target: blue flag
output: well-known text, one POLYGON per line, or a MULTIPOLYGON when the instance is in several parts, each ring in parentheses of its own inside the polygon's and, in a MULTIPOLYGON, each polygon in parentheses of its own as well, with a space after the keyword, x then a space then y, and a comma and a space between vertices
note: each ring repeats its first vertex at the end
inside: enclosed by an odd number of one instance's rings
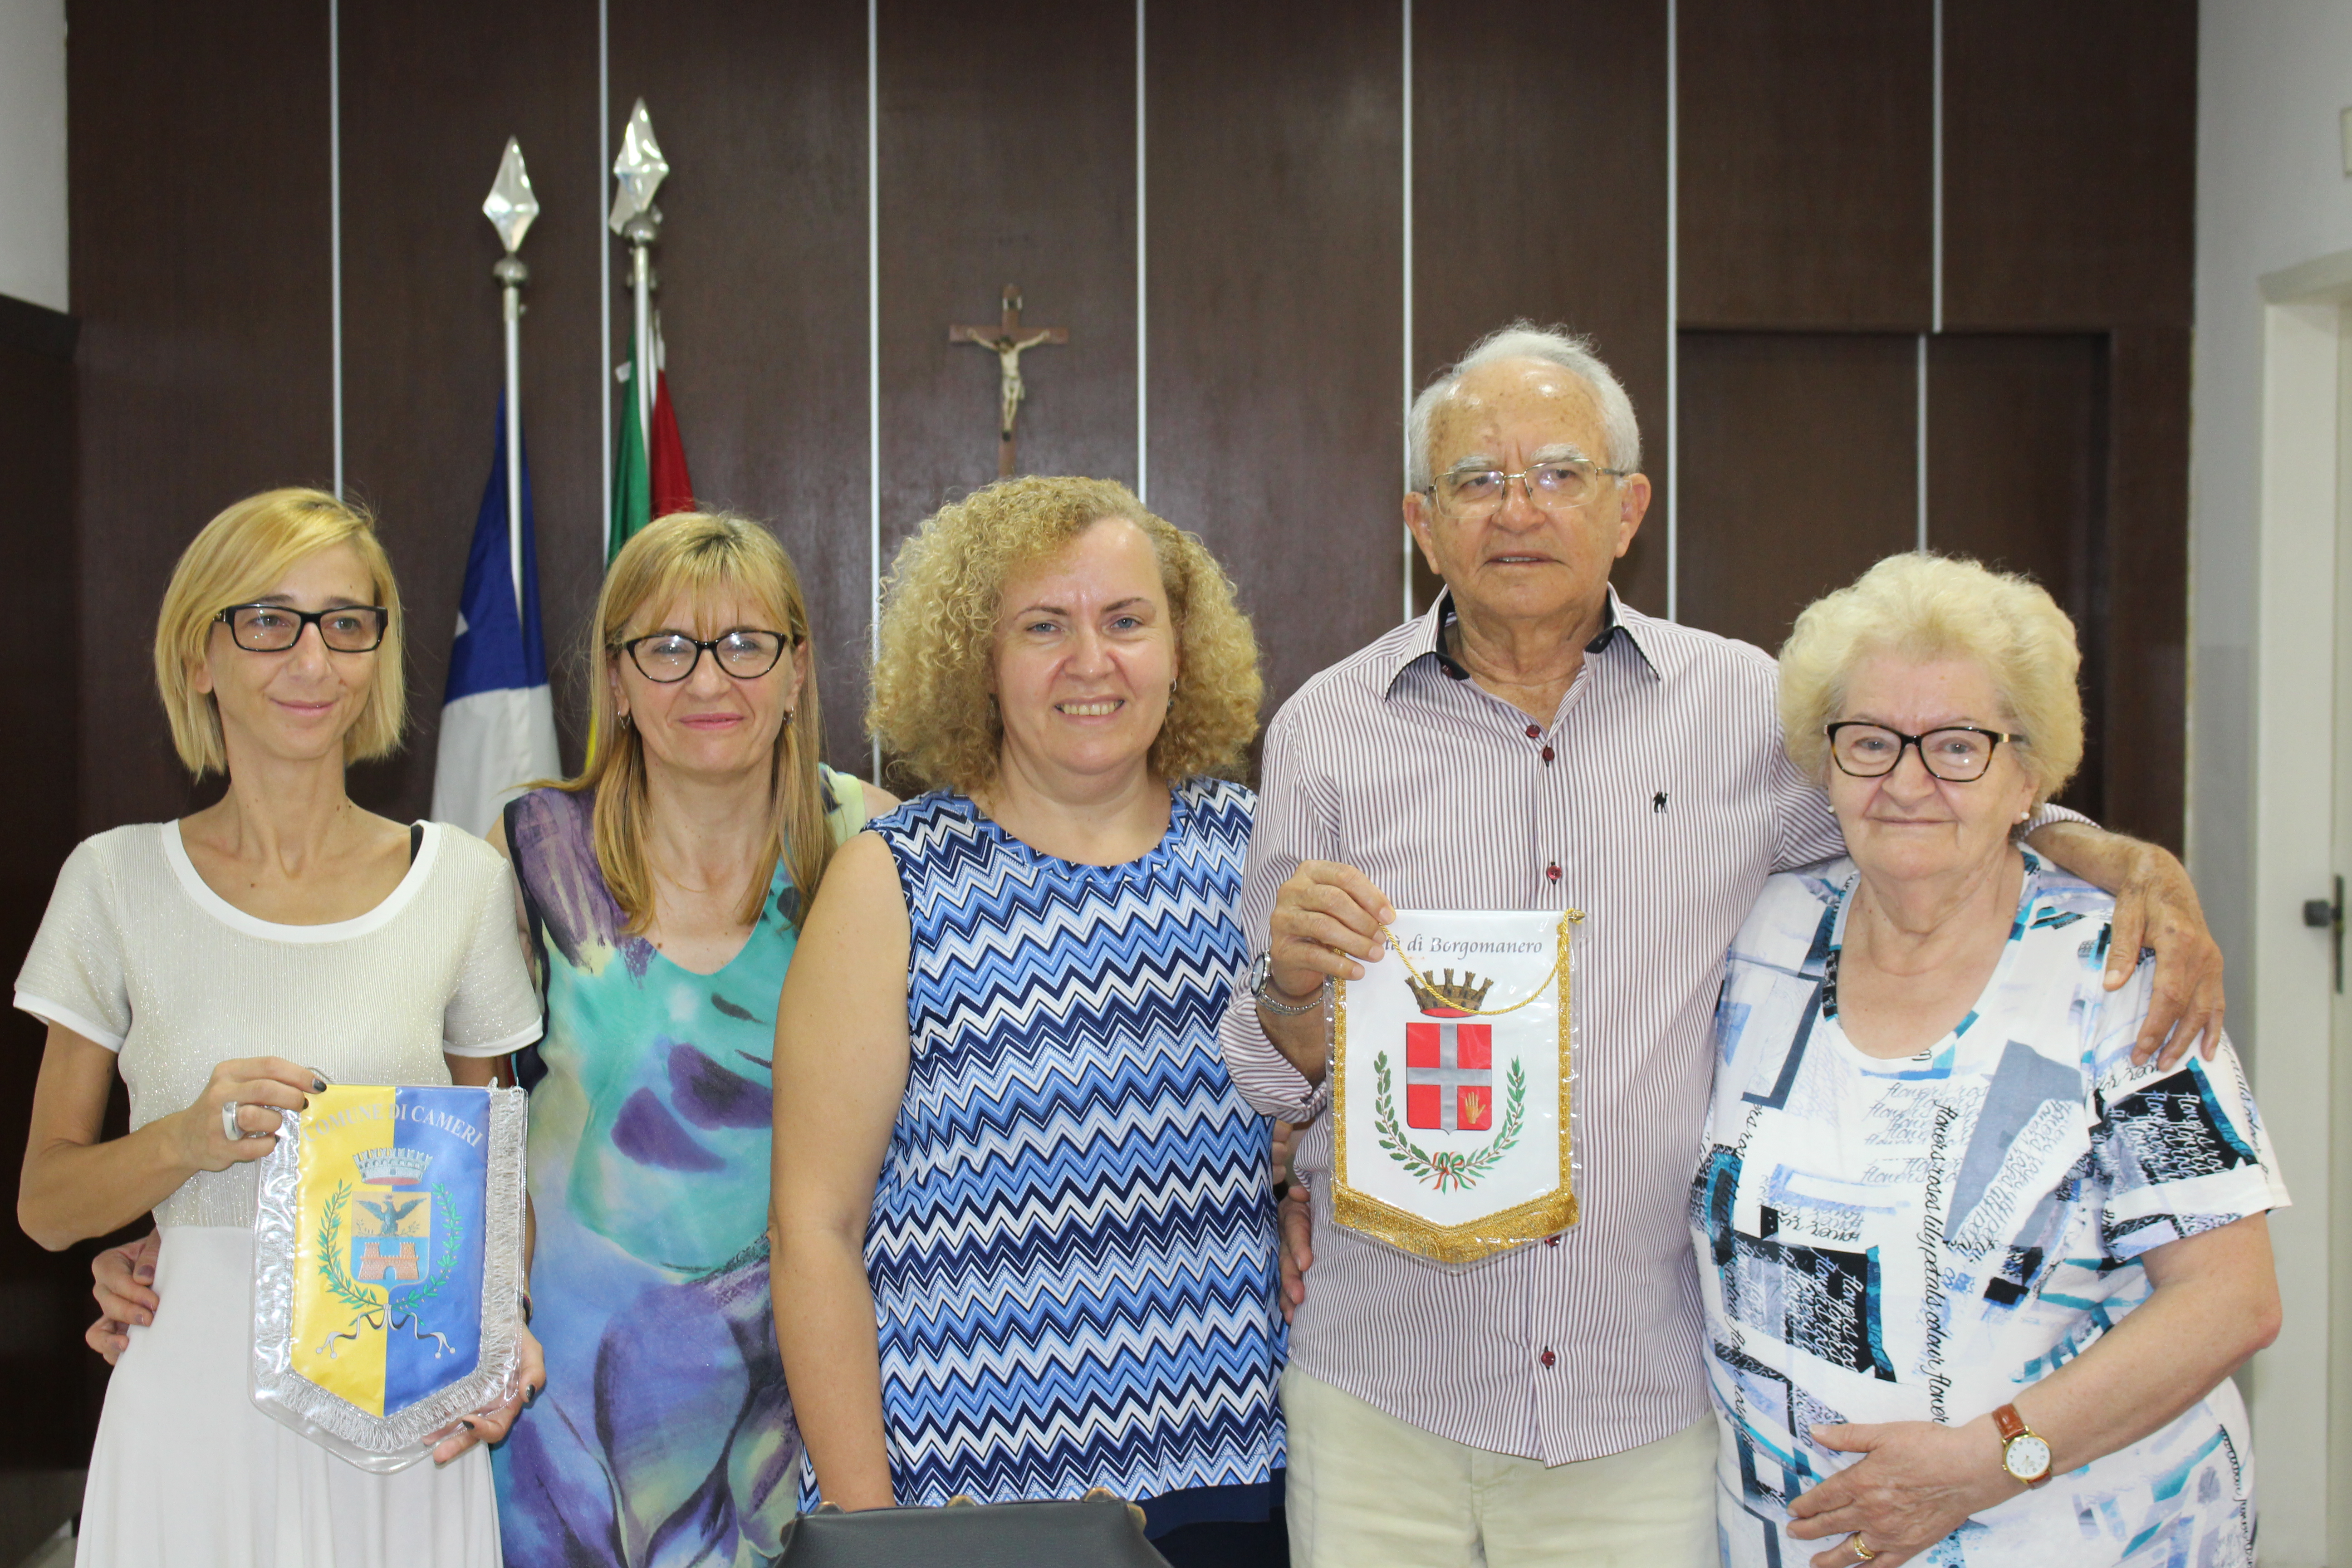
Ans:
POLYGON ((464 582, 438 740, 433 817, 486 836, 506 801, 529 781, 558 776, 561 771, 542 636, 528 463, 523 462, 519 524, 522 576, 520 615, 511 569, 513 541, 508 513, 504 395, 494 426, 493 460, 474 531, 464 582))

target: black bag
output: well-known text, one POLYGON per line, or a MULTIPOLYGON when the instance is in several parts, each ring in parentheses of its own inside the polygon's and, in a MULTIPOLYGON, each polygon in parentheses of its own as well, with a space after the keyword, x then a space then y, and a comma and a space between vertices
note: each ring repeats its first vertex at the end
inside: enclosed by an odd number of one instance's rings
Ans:
POLYGON ((791 1521, 782 1532, 780 1563, 785 1568, 1169 1568, 1145 1536, 1143 1512, 1099 1488, 1082 1500, 978 1505, 961 1499, 943 1508, 904 1508, 846 1511, 828 1503, 791 1521))

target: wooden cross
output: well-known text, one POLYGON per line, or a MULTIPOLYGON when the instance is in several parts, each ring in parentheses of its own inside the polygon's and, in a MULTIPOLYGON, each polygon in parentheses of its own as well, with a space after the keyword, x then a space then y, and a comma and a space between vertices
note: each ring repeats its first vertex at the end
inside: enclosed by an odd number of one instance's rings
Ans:
POLYGON ((1068 342, 1068 331, 1058 328, 1027 328, 1020 321, 1024 300, 1017 287, 1008 284, 1003 288, 1001 321, 996 326, 951 325, 949 330, 950 342, 970 342, 996 353, 1001 366, 999 477, 1009 477, 1015 471, 1015 427, 1019 407, 1026 394, 1019 363, 1021 353, 1042 343, 1063 344, 1068 342))

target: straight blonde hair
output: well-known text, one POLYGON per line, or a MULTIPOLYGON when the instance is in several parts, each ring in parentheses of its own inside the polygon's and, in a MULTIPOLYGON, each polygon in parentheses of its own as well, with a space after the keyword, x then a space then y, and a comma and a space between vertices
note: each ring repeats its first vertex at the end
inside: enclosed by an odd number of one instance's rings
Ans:
POLYGON ((354 550, 372 578, 373 600, 388 612, 383 639, 374 655, 374 676, 357 718, 342 740, 346 763, 387 756, 400 746, 406 716, 403 619, 396 583, 371 515, 362 508, 315 489, 289 488, 265 491, 234 503, 209 521, 181 554, 163 599, 152 648, 155 677, 179 757, 198 780, 212 772, 227 773, 227 758, 216 700, 193 685, 192 667, 206 656, 212 626, 224 610, 275 592, 294 564, 320 552, 346 544, 354 550))
MULTIPOLYGON (((627 542, 609 567, 592 623, 591 754, 580 775, 553 785, 572 794, 593 790, 594 843, 600 868, 631 933, 642 933, 654 916, 654 886, 645 847, 648 806, 644 741, 635 727, 621 723, 611 675, 629 629, 639 614, 660 611, 682 595, 700 605, 729 593, 741 594, 758 604, 790 641, 784 657, 797 660, 810 643, 804 598, 790 557, 773 535, 755 522, 725 514, 682 512, 655 520, 627 542)), ((798 702, 779 731, 771 761, 772 829, 769 841, 736 914, 745 925, 758 921, 778 861, 785 860, 803 912, 810 905, 835 847, 827 823, 828 800, 818 765, 823 730, 813 651, 798 702)))

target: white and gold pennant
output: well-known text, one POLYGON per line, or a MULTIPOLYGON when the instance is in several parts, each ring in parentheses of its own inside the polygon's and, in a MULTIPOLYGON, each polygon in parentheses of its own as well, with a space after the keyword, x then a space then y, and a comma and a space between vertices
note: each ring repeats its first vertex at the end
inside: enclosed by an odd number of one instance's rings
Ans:
POLYGON ((1401 911, 1386 931, 1392 951, 1358 981, 1340 983, 1336 989, 1332 1070, 1335 1128, 1334 1216, 1339 1224, 1433 1261, 1457 1266, 1565 1229, 1578 1221, 1572 1141, 1572 935, 1583 915, 1571 911, 1401 911))

